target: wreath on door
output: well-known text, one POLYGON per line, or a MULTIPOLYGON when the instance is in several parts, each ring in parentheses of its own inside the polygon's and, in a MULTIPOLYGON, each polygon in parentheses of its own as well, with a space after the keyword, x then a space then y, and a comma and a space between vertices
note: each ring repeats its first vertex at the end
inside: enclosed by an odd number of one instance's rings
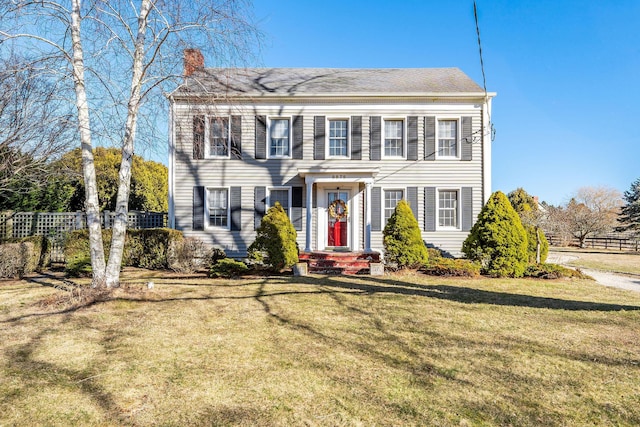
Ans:
POLYGON ((332 202, 328 207, 328 212, 331 217, 337 220, 340 220, 347 217, 348 213, 348 208, 345 202, 341 199, 337 199, 332 202))

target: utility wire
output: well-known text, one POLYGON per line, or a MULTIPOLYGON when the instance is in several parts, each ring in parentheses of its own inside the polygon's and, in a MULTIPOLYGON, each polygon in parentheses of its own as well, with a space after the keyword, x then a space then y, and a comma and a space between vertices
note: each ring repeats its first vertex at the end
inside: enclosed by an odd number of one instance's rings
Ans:
MULTIPOLYGON (((485 73, 483 57, 481 41, 477 8, 476 0, 473 1, 474 10, 474 14, 479 52, 480 61, 483 83, 483 87, 485 95, 485 104, 488 108, 488 97, 486 83, 486 77, 485 73)), ((489 121, 490 129, 491 140, 493 141, 495 137, 495 130, 491 121, 490 111, 487 111, 489 121)))

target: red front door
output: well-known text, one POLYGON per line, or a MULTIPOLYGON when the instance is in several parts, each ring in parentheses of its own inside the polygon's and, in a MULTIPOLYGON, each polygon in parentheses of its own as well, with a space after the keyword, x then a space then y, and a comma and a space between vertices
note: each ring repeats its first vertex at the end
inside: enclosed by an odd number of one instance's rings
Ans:
POLYGON ((341 247, 348 246, 348 198, 349 196, 347 192, 343 191, 330 191, 327 193, 328 199, 328 207, 327 211, 328 215, 328 227, 327 246, 336 247, 341 247))

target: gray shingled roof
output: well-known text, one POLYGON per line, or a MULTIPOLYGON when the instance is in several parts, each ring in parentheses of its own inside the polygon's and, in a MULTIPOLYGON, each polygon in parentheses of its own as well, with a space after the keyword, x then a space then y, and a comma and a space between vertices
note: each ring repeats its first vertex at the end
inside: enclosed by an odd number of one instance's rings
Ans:
POLYGON ((185 79, 185 83, 179 87, 175 94, 202 93, 229 96, 302 95, 338 95, 342 94, 357 95, 386 95, 454 93, 484 93, 483 89, 458 68, 346 69, 330 68, 208 68, 197 72, 185 79))

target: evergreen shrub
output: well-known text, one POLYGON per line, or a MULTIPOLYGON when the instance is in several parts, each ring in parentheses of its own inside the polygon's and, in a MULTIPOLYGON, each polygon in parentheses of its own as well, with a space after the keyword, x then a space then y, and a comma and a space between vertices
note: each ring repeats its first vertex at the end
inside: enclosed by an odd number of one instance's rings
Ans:
POLYGON ((260 261, 274 269, 279 270, 293 266, 298 260, 297 234, 295 229, 289 218, 280 204, 277 201, 274 206, 269 208, 258 229, 255 241, 249 246, 248 251, 249 257, 254 260, 260 261))
POLYGON ((216 278, 233 278, 241 276, 246 273, 248 269, 247 265, 240 261, 235 260, 230 258, 225 258, 219 260, 212 265, 209 271, 209 277, 216 278))
POLYGON ((428 266, 423 270, 426 274, 438 276, 472 277, 476 277, 480 276, 481 267, 479 263, 477 262, 466 259, 454 259, 441 257, 436 259, 430 259, 428 266))
POLYGON ((589 279, 593 280, 593 278, 583 273, 579 270, 576 270, 555 264, 546 264, 543 263, 539 264, 532 264, 527 267, 523 276, 528 277, 546 279, 570 278, 589 279))
POLYGON ((481 264, 483 273, 495 277, 522 277, 528 262, 528 256, 527 247, 528 243, 527 234, 518 215, 505 195, 501 191, 494 192, 479 214, 478 218, 464 244, 462 250, 470 260, 476 261, 481 264))
POLYGON ((383 238, 385 262, 389 263, 396 264, 398 268, 419 268, 427 264, 429 257, 427 249, 422 238, 418 223, 409 205, 405 200, 401 200, 397 205, 393 213, 389 219, 383 231, 383 238))
MULTIPOLYGON (((528 245, 528 261, 531 265, 536 263, 537 247, 536 226, 530 225, 524 227, 527 233, 528 245)), ((548 255, 549 247, 549 243, 542 229, 538 229, 538 235, 540 239, 540 261, 543 265, 545 263, 548 255)))

